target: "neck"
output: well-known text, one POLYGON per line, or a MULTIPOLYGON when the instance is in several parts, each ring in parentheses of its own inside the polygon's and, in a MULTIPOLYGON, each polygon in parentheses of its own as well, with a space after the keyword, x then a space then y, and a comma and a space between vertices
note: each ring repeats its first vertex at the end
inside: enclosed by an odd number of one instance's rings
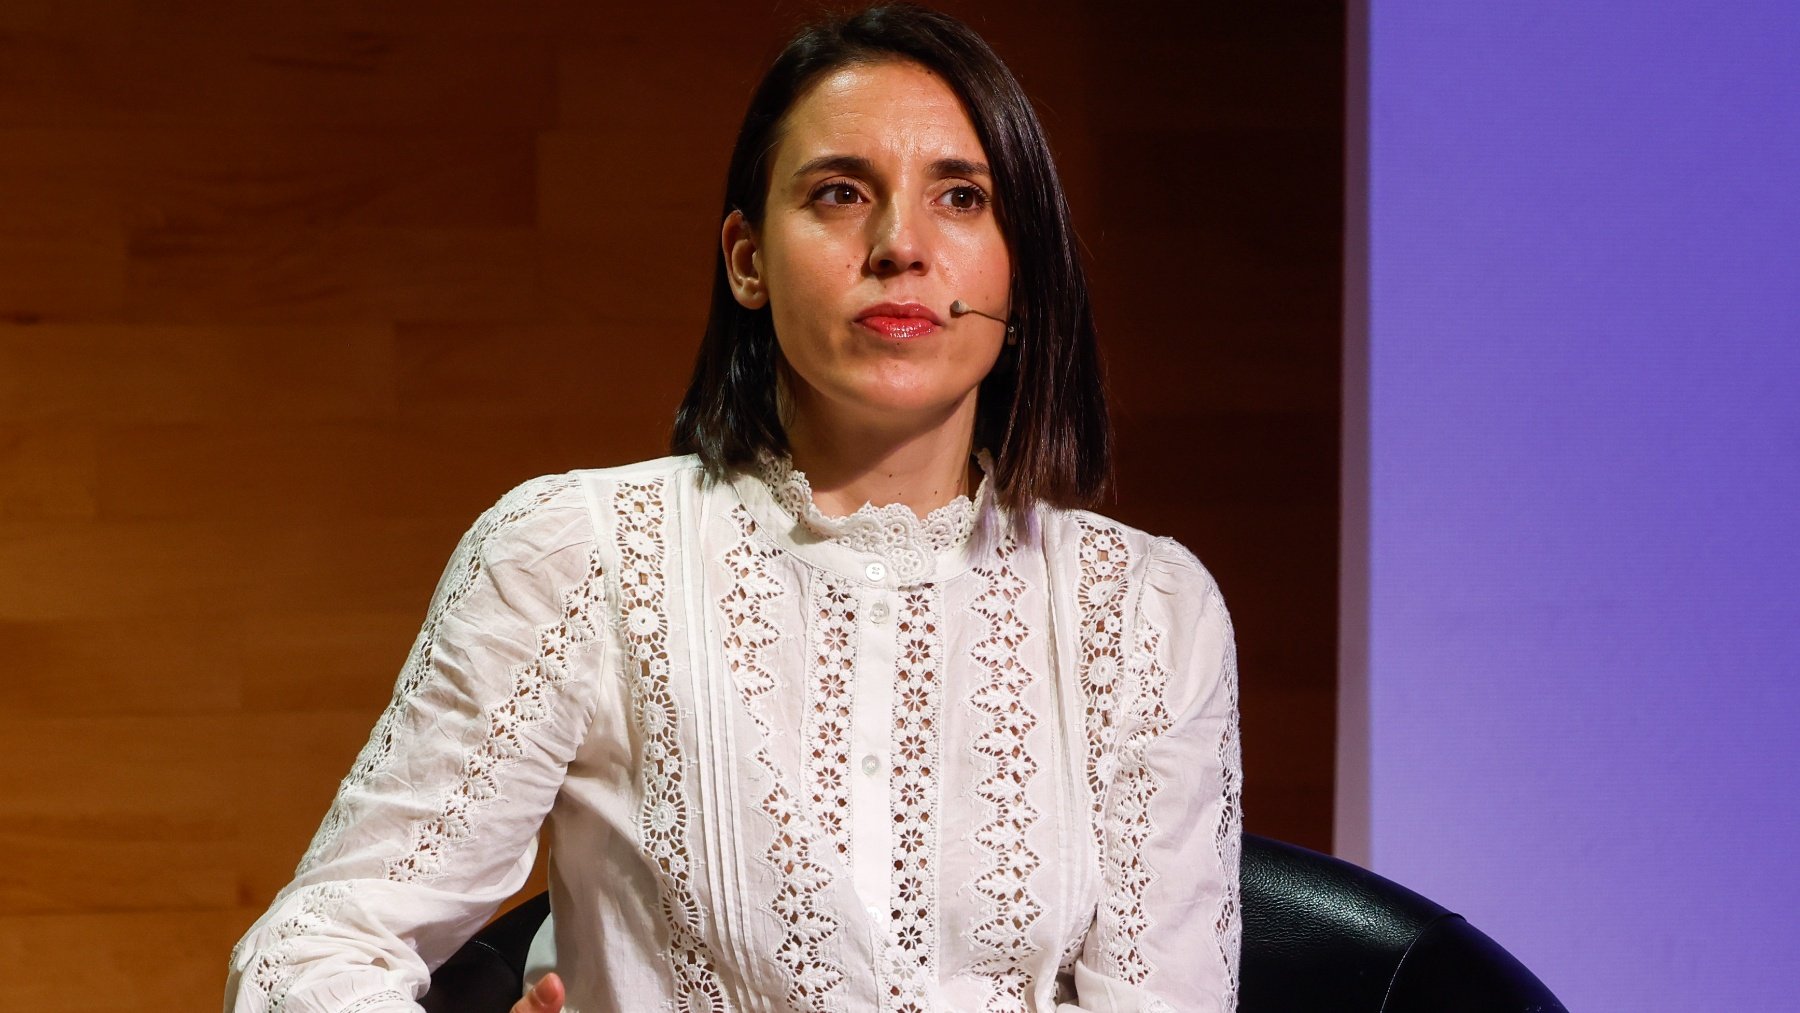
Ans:
POLYGON ((857 511, 865 502, 879 506, 895 503, 907 505, 920 519, 959 496, 973 496, 981 473, 972 461, 974 396, 935 424, 900 430, 838 418, 822 419, 798 406, 787 427, 793 466, 805 473, 818 509, 827 516, 842 516, 857 511))

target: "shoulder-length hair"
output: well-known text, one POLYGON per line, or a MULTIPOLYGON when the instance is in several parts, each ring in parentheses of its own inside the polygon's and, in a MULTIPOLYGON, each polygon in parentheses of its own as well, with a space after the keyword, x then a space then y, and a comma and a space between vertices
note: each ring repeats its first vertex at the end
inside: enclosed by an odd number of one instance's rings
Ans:
MULTIPOLYGON (((1014 270, 1012 301, 1016 344, 1008 345, 978 391, 974 441, 994 456, 993 494, 1007 510, 1021 513, 1038 500, 1056 507, 1088 507, 1111 488, 1112 436, 1088 291, 1066 200, 1048 144, 1031 104, 1009 69, 978 35, 953 17, 904 3, 874 6, 805 27, 784 48, 755 90, 732 152, 721 221, 736 209, 756 230, 763 224, 771 159, 789 108, 822 76, 846 65, 897 60, 916 62, 940 76, 958 95, 990 162, 996 190, 995 212, 1014 270)), ((714 477, 750 464, 762 450, 786 454, 789 448, 778 410, 779 353, 769 308, 746 309, 733 297, 722 252, 716 263, 710 313, 688 390, 678 410, 671 444, 674 454, 695 454, 714 477)))

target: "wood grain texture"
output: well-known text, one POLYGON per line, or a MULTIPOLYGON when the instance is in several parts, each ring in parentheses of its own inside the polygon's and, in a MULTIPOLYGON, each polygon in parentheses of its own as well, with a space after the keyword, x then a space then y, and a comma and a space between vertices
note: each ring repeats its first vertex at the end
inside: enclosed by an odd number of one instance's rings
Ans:
MULTIPOLYGON (((660 456, 707 306, 725 166, 749 90, 806 5, 650 5, 326 0, 287 6, 196 0, 20 0, 0 6, 0 706, 9 734, 0 739, 0 1009, 214 1009, 230 946, 286 881, 389 693, 446 558, 468 523, 505 490, 535 474, 660 456), (105 989, 69 992, 68 971, 105 989)), ((1035 98, 1060 163, 1090 268, 1120 429, 1120 498, 1102 509, 1192 547, 1224 586, 1240 639, 1250 827, 1319 848, 1329 843, 1335 604, 1342 22, 1338 5, 1137 5, 1004 2, 948 5, 986 35, 1035 98)))

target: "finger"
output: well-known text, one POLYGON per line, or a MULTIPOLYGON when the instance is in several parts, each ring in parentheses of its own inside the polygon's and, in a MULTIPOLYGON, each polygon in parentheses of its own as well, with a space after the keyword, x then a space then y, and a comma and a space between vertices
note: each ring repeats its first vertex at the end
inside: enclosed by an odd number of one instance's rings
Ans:
POLYGON ((565 990, 559 976, 552 971, 538 981, 533 987, 513 1008, 512 1013, 558 1013, 562 1010, 565 998, 565 990))

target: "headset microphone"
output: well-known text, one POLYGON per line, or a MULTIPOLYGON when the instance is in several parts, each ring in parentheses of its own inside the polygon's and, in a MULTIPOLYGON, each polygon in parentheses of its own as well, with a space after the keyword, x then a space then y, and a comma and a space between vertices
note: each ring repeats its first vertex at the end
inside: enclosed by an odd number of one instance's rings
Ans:
POLYGON ((950 306, 950 313, 954 317, 972 313, 1004 324, 1009 335, 1014 332, 1015 327, 1011 322, 984 312, 974 309, 961 299, 956 299, 950 306))

